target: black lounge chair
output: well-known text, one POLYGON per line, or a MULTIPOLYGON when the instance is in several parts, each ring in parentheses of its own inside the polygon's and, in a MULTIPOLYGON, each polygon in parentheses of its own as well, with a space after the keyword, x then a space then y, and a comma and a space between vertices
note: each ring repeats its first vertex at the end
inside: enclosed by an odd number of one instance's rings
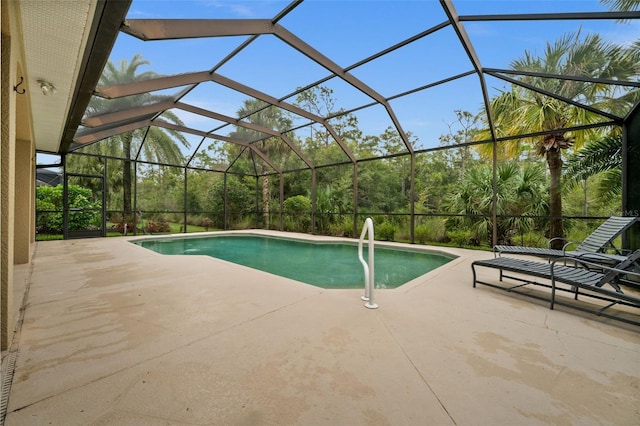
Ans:
MULTIPOLYGON (((638 218, 634 216, 632 217, 624 217, 612 216, 604 222, 586 238, 581 243, 575 242, 567 242, 562 249, 541 248, 520 246, 500 245, 496 245, 493 250, 496 255, 511 254, 529 255, 551 259, 562 257, 572 257, 579 256, 585 253, 599 253, 611 248, 618 252, 618 255, 611 255, 610 260, 620 262, 625 260, 625 257, 619 254, 618 250, 613 247, 612 241, 628 228, 633 225, 638 218), (568 247, 577 243, 577 247, 573 250, 567 250, 568 247)), ((548 242, 549 247, 552 242, 559 238, 554 238, 548 242)))
POLYGON ((531 284, 551 288, 550 303, 550 310, 557 303, 600 315, 639 325, 640 322, 606 314, 603 311, 617 304, 640 308, 640 294, 636 290, 640 289, 640 272, 629 270, 633 265, 638 263, 640 259, 640 250, 636 250, 614 266, 606 266, 607 260, 612 260, 611 255, 590 253, 583 256, 575 256, 570 258, 571 264, 562 263, 568 258, 558 258, 550 262, 543 262, 525 259, 505 257, 500 257, 472 262, 473 282, 473 288, 477 284, 481 284, 504 290, 515 292, 543 300, 547 299, 532 293, 525 293, 516 289, 531 284), (556 301, 556 290, 568 291, 573 293, 576 300, 580 294, 609 302, 609 304, 598 310, 589 309, 576 305, 570 305, 556 301), (478 280, 475 268, 479 266, 497 269, 501 272, 499 279, 509 278, 523 283, 509 287, 478 280), (530 278, 509 276, 504 274, 505 271, 517 273, 532 277, 530 278), (549 280, 550 284, 541 283, 534 280, 534 277, 549 280), (571 289, 558 287, 557 283, 563 283, 569 285, 571 289), (628 287, 627 292, 623 291, 622 287, 628 287), (581 289, 587 291, 581 293, 581 289))

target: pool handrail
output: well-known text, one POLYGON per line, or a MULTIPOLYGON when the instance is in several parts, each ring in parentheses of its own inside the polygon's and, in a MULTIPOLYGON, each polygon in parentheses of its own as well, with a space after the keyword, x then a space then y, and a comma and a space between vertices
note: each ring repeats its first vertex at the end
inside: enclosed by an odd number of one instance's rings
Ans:
POLYGON ((370 309, 375 309, 379 307, 374 301, 374 293, 373 295, 374 281, 374 230, 372 218, 366 218, 360 237, 358 248, 358 256, 359 260, 363 266, 365 279, 364 288, 364 295, 360 298, 366 301, 364 306, 370 309), (368 243, 368 265, 363 256, 363 244, 364 238, 367 233, 369 238, 368 243))

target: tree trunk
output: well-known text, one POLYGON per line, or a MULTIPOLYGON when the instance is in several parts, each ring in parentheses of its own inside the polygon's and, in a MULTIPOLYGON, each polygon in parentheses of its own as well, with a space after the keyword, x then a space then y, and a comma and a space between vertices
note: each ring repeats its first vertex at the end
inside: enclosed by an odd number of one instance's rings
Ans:
POLYGON ((132 215, 132 181, 131 158, 131 134, 125 134, 123 141, 123 148, 125 159, 123 162, 123 174, 122 178, 123 190, 123 212, 125 217, 122 219, 126 221, 128 217, 132 215))
POLYGON ((585 178, 583 182, 583 216, 588 216, 588 178, 585 178))
POLYGON ((269 225, 270 221, 269 219, 270 213, 269 203, 270 199, 269 192, 269 178, 267 174, 267 170, 266 166, 263 166, 262 171, 263 175, 262 180, 262 195, 263 199, 262 201, 264 224, 264 229, 269 229, 269 225))
MULTIPOLYGON (((550 187, 549 191, 550 199, 550 220, 549 239, 564 237, 562 221, 562 193, 561 189, 562 163, 561 153, 559 149, 550 149, 546 154, 546 158, 550 174, 550 187)), ((564 244, 560 239, 552 243, 552 248, 561 249, 564 244)))

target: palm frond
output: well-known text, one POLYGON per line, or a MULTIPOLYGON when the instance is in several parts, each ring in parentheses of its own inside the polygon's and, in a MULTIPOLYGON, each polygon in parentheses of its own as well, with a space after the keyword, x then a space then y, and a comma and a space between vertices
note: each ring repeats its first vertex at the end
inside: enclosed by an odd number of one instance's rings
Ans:
POLYGON ((594 140, 587 144, 576 154, 568 158, 565 162, 564 172, 567 177, 565 182, 567 189, 571 189, 589 177, 603 172, 621 168, 622 161, 622 140, 621 135, 611 135, 598 139, 594 140))

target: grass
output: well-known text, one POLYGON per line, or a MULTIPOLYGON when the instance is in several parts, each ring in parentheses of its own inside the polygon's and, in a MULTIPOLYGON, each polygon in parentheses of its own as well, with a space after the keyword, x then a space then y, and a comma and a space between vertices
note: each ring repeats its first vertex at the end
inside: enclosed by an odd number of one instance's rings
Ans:
MULTIPOLYGON (((201 226, 191 225, 187 225, 187 231, 188 233, 197 232, 201 232, 212 231, 217 230, 214 228, 209 228, 207 229, 201 226)), ((170 229, 171 229, 170 233, 180 233, 184 232, 183 229, 183 224, 181 223, 169 222, 170 229)))
MULTIPOLYGON (((36 241, 40 241, 63 240, 63 234, 36 234, 36 241)), ((187 233, 193 233, 210 231, 214 231, 219 230, 215 228, 211 228, 207 229, 201 226, 191 225, 187 225, 187 233)), ((184 233, 183 229, 182 231, 183 223, 171 222, 169 224, 170 228, 170 232, 165 234, 173 234, 184 233)), ((111 230, 114 224, 108 224, 107 229, 106 237, 117 237, 122 236, 122 234, 111 230)), ((161 235, 161 233, 151 234, 152 235, 161 235)), ((139 236, 144 234, 138 233, 139 236)))
POLYGON ((60 234, 36 234, 36 241, 45 241, 58 240, 62 240, 64 235, 60 234))

